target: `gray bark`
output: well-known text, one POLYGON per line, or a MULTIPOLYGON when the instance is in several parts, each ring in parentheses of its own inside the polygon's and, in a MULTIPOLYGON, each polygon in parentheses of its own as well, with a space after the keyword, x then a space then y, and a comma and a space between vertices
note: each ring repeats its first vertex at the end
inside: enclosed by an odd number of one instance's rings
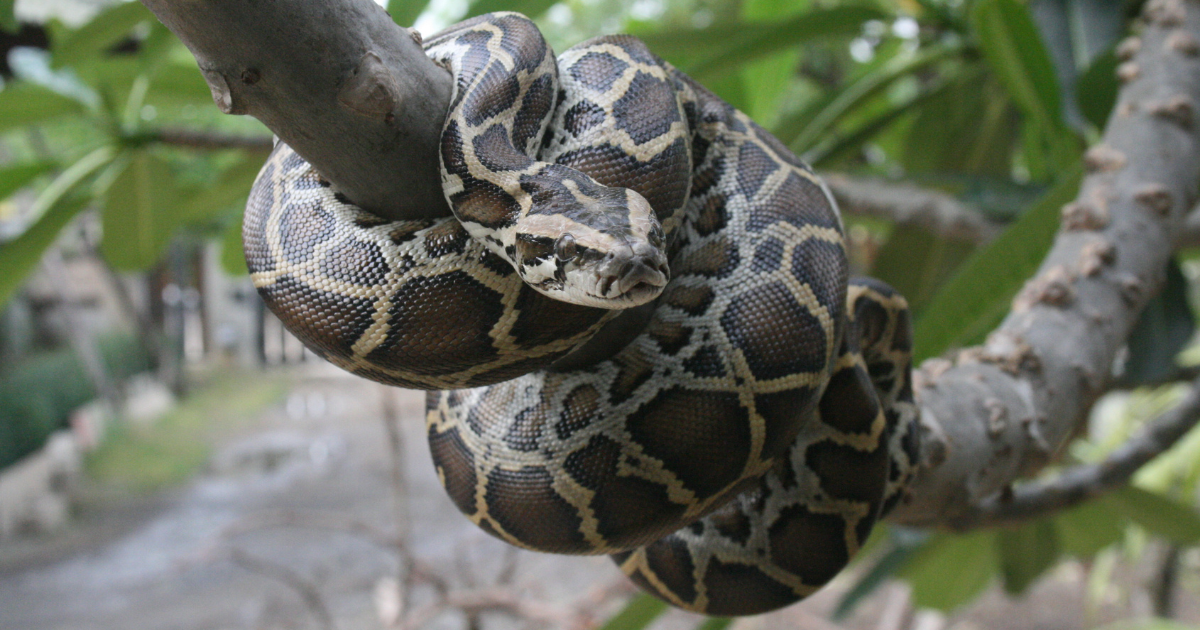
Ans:
POLYGON ((894 512, 893 521, 922 526, 969 525, 977 520, 977 505, 1003 495, 1015 479, 1034 473, 1057 455, 1073 435, 1111 379, 1111 367, 1146 302, 1162 288, 1166 269, 1187 215, 1196 200, 1200 169, 1200 133, 1194 120, 1194 107, 1200 98, 1200 4, 1178 0, 1151 0, 1145 7, 1143 34, 1122 44, 1121 51, 1126 60, 1117 74, 1125 81, 1101 142, 1084 157, 1088 171, 1076 200, 1063 208, 1064 223, 1039 271, 1014 300, 1010 314, 984 345, 959 352, 954 358, 927 361, 916 374, 918 399, 922 410, 924 469, 910 489, 909 501, 894 512))
POLYGON ((144 4, 193 52, 219 108, 226 113, 253 115, 298 152, 353 202, 379 215, 394 219, 450 215, 439 186, 438 139, 452 89, 450 73, 429 60, 409 32, 394 23, 382 8, 369 0, 343 0, 338 2, 225 0, 197 1, 143 0, 144 4))
MULTIPOLYGON (((1117 75, 1125 82, 1101 143, 1084 156, 1088 171, 1076 200, 1063 208, 1064 225, 1038 273, 1015 299, 1009 316, 983 345, 925 363, 915 374, 923 428, 922 470, 892 520, 917 526, 970 526, 979 521, 979 508, 1006 495, 1014 480, 1035 472, 1054 458, 1077 431, 1092 403, 1111 384, 1110 368, 1144 305, 1162 287, 1166 262, 1187 233, 1183 228, 1200 180, 1200 132, 1193 112, 1200 95, 1200 5, 1182 0, 1150 0, 1145 9, 1143 34, 1120 47, 1125 60, 1117 75)), ((221 108, 258 117, 360 205, 392 218, 446 214, 438 187, 436 139, 449 95, 450 77, 426 59, 416 44, 368 0, 321 3, 300 0, 196 2, 142 0, 193 50, 221 108)), ((941 226, 949 215, 936 209, 923 211, 941 226)), ((968 225, 968 238, 979 238, 980 226, 968 225)))

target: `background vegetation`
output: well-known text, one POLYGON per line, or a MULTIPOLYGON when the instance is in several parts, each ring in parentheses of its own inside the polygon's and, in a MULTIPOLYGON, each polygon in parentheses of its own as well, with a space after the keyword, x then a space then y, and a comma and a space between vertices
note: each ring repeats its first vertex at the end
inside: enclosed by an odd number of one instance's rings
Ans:
MULTIPOLYGON (((857 271, 883 278, 908 296, 916 312, 916 345, 920 359, 979 341, 1007 311, 1012 297, 1041 260, 1059 224, 1059 208, 1074 196, 1080 179, 1082 150, 1099 136, 1117 91, 1115 48, 1141 3, 1102 0, 478 0, 474 3, 392 0, 389 10, 396 22, 430 32, 461 17, 501 9, 535 16, 557 50, 601 33, 629 32, 760 122, 823 173, 906 182, 947 193, 1004 231, 986 242, 874 216, 846 216, 857 271)), ((240 207, 269 145, 269 132, 253 119, 220 115, 190 53, 138 2, 116 2, 83 24, 17 24, 11 0, 0 0, 0 21, 8 48, 0 100, 0 200, 0 306, 11 299, 61 233, 74 229, 118 273, 171 274, 180 255, 206 241, 220 241, 229 273, 245 273, 240 250, 240 207)), ((1017 594, 1064 557, 1088 560, 1098 594, 1121 559, 1140 555, 1151 540, 1166 541, 1171 564, 1196 572, 1200 520, 1195 511, 1200 473, 1200 434, 1195 434, 1141 472, 1128 490, 1019 527, 961 535, 893 529, 877 533, 859 581, 842 604, 842 614, 890 575, 910 580, 917 605, 949 610, 969 600, 995 579, 1017 594)), ((1088 432, 1074 443, 1064 463, 1096 461, 1178 396, 1194 328, 1190 299, 1200 269, 1188 253, 1173 264, 1167 291, 1149 306, 1120 371, 1121 393, 1109 398, 1088 432)), ((18 352, 0 368, 0 466, 37 446, 48 429, 61 425, 74 401, 94 395, 70 351, 51 348, 18 352)), ((656 601, 641 597, 608 625, 612 628, 641 628, 663 609, 656 601)), ((144 351, 126 364, 161 363, 163 355, 144 351)), ((162 323, 144 332, 151 337, 164 335, 162 323)))

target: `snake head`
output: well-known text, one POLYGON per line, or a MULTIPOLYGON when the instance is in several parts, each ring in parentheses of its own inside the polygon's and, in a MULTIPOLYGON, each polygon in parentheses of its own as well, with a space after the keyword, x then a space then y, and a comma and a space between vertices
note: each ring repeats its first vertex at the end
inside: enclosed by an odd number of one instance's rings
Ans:
POLYGON ((649 203, 638 193, 624 188, 607 188, 600 192, 592 191, 586 196, 573 189, 575 203, 553 207, 526 215, 516 225, 514 265, 525 282, 541 293, 555 299, 579 305, 611 309, 631 308, 654 300, 662 291, 670 277, 662 228, 649 203))

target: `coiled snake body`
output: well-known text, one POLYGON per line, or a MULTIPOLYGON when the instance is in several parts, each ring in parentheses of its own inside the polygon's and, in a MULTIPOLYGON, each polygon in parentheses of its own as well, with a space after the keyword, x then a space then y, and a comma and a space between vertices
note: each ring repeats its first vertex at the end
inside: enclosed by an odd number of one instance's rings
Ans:
POLYGON ((387 384, 428 390, 428 437, 440 479, 456 505, 478 526, 517 546, 559 553, 609 553, 639 585, 677 606, 718 615, 753 614, 786 605, 816 590, 848 563, 878 517, 899 499, 914 466, 917 434, 909 380, 909 321, 904 299, 876 280, 848 281, 840 222, 832 200, 816 176, 765 130, 626 36, 603 37, 575 46, 556 59, 532 23, 519 14, 499 13, 468 20, 430 38, 425 52, 451 70, 457 82, 441 140, 443 186, 455 217, 387 223, 352 205, 284 144, 279 143, 252 190, 244 227, 245 250, 255 284, 271 309, 312 350, 345 369, 387 384))

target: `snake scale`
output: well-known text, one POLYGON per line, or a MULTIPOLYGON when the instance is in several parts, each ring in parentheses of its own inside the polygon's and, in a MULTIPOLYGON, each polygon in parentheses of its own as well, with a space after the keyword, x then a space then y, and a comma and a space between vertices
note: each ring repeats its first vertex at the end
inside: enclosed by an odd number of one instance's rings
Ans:
POLYGON ((440 147, 443 187, 454 217, 388 222, 356 207, 287 146, 279 142, 252 189, 244 224, 244 244, 254 283, 269 307, 311 350, 344 369, 382 383, 427 390, 428 438, 439 478, 459 509, 487 532, 523 548, 570 554, 609 554, 640 587, 677 606, 714 615, 756 614, 798 601, 831 579, 861 546, 875 521, 899 499, 914 467, 918 436, 909 375, 911 342, 906 301, 878 280, 849 280, 839 215, 827 190, 811 170, 761 127, 627 36, 605 36, 574 46, 557 59, 532 22, 517 13, 495 13, 459 23, 425 41, 426 54, 453 73, 455 85, 440 147))

